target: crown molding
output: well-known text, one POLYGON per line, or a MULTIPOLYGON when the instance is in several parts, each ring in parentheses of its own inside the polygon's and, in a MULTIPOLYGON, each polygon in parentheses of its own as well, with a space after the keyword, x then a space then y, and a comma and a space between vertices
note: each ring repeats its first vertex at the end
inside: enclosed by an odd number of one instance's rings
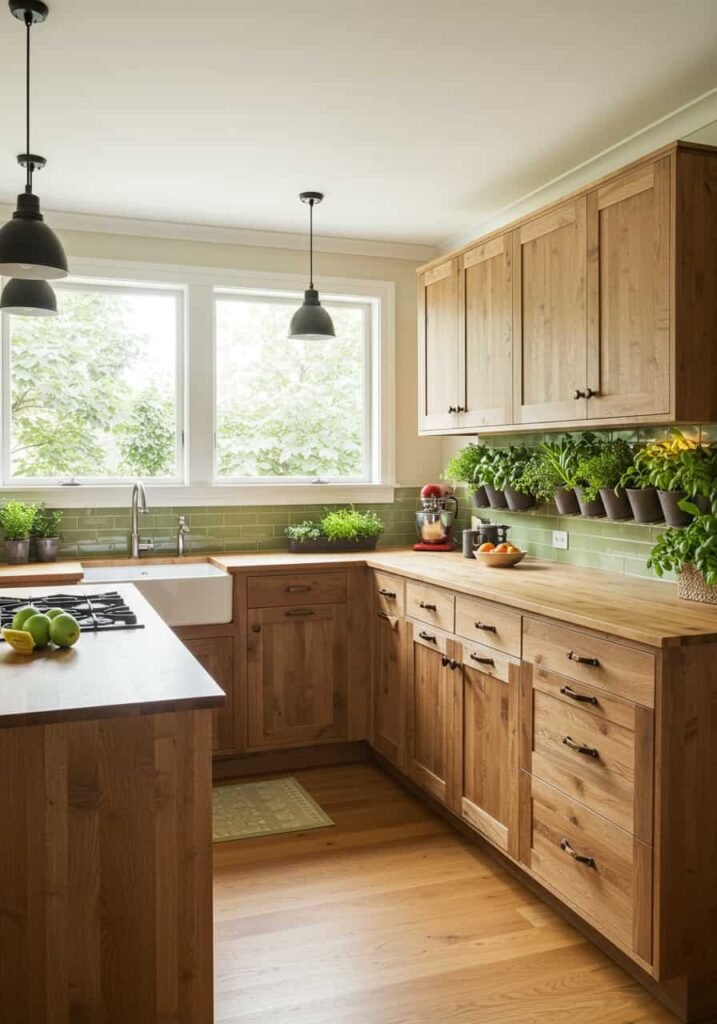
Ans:
MULTIPOLYGON (((55 230, 109 234, 239 246, 305 251, 308 245, 307 234, 269 231, 124 217, 95 215, 44 209, 44 215, 55 230)), ((402 260, 417 263, 426 262, 438 254, 437 248, 431 245, 314 235, 314 250, 319 252, 402 260)), ((3 221, 11 216, 12 208, 4 203, 0 208, 3 221)))
POLYGON ((438 247, 441 253, 460 249, 481 237, 539 209, 563 196, 575 191, 637 159, 674 141, 695 132, 717 118, 717 89, 713 89, 668 114, 635 133, 496 211, 469 229, 447 239, 438 247))

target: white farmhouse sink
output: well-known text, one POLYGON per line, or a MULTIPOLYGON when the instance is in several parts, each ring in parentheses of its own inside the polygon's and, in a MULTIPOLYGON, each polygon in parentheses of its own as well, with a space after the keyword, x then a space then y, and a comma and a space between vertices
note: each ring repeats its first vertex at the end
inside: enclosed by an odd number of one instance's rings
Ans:
POLYGON ((105 567, 88 565, 83 567, 85 583, 133 583, 169 626, 177 626, 222 623, 230 622, 232 618, 232 577, 222 570, 208 563, 166 564, 138 564, 105 567))

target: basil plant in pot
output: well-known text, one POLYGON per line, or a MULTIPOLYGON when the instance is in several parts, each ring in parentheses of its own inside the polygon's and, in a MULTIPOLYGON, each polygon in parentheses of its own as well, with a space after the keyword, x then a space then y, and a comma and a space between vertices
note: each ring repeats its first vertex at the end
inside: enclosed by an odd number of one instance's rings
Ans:
POLYGON ((17 501, 8 501, 0 509, 0 529, 4 535, 8 564, 23 564, 29 561, 30 536, 36 514, 36 507, 31 504, 27 504, 17 501))
POLYGON ((34 539, 38 562, 52 562, 56 560, 58 553, 60 537, 59 530, 63 514, 62 510, 56 509, 48 509, 42 503, 37 509, 32 528, 32 535, 34 539))
POLYGON ((712 500, 709 513, 701 514, 697 505, 691 504, 688 509, 694 517, 686 528, 667 528, 653 548, 647 564, 660 577, 667 571, 678 572, 678 595, 684 599, 713 604, 717 604, 717 496, 712 500))
POLYGON ((503 493, 508 507, 512 512, 520 511, 533 507, 536 502, 535 496, 526 489, 525 473, 534 455, 534 450, 524 446, 512 446, 496 449, 487 472, 491 475, 491 486, 498 494, 503 493))
POLYGON ((631 517, 631 508, 626 494, 620 483, 623 475, 633 464, 633 449, 627 441, 619 438, 613 439, 605 438, 600 440, 598 450, 580 458, 576 469, 581 507, 597 507, 592 504, 601 501, 608 518, 612 520, 623 520, 631 517))
POLYGON ((584 433, 568 434, 556 441, 545 442, 540 445, 525 471, 524 486, 540 501, 554 500, 560 515, 576 515, 581 512, 575 490, 577 482, 577 468, 580 460, 596 452, 599 441, 598 436, 591 432, 584 433))
POLYGON ((625 489, 634 518, 638 523, 649 524, 663 521, 664 517, 660 504, 657 491, 652 482, 652 464, 651 445, 641 449, 635 454, 632 465, 626 469, 619 482, 619 487, 625 489))
POLYGON ((490 505, 486 491, 483 476, 483 469, 492 454, 492 450, 482 443, 470 443, 461 449, 454 457, 450 459, 445 469, 444 478, 455 484, 464 484, 471 493, 474 507, 479 508, 484 508, 490 505))
POLYGON ((383 531, 383 523, 374 511, 359 511, 352 506, 326 512, 319 522, 307 520, 287 527, 285 533, 289 540, 289 551, 296 553, 336 551, 359 551, 374 550, 380 535, 383 531))

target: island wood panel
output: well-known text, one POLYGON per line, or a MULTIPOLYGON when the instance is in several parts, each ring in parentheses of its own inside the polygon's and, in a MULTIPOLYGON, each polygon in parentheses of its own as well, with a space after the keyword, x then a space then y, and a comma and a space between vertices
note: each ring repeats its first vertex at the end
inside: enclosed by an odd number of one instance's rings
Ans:
POLYGON ((590 419, 667 415, 671 412, 671 356, 672 352, 670 267, 671 237, 671 157, 667 156, 654 163, 630 171, 589 194, 587 218, 589 260, 588 277, 588 385, 594 393, 586 408, 590 419))
POLYGON ((522 225, 514 234, 514 394, 513 409, 515 422, 525 424, 580 420, 587 416, 587 401, 582 395, 586 387, 587 363, 587 328, 586 323, 587 275, 586 196, 581 196, 522 225))
POLYGON ((445 264, 431 269, 419 279, 418 326, 419 348, 419 427, 428 431, 457 427, 458 422, 456 410, 459 404, 458 290, 458 260, 448 260, 445 264))
POLYGON ((211 715, 205 710, 0 730, 0 816, 3 822, 0 862, 0 1019, 15 1024, 56 1024, 68 1021, 146 1024, 211 1024, 213 1017, 211 830, 211 715))
POLYGON ((459 426, 478 428, 488 425, 503 425, 512 423, 513 384, 512 380, 513 320, 512 252, 512 234, 506 234, 464 253, 459 262, 459 392, 465 410, 458 417, 459 426))
POLYGON ((249 609, 247 628, 247 717, 249 749, 290 746, 348 738, 348 662, 349 638, 347 605, 323 605, 249 609))

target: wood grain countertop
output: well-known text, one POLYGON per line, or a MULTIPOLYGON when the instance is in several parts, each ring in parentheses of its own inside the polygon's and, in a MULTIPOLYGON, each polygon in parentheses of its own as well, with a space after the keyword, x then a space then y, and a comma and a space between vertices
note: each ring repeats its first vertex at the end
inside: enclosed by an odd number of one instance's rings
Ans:
MULTIPOLYGON (((122 594, 145 628, 82 634, 77 645, 66 651, 51 646, 28 657, 16 653, 5 643, 0 643, 0 728, 132 715, 222 707, 226 696, 134 586, 114 584, 112 589, 122 594)), ((57 587, 23 587, 22 596, 32 599, 57 593, 57 587)), ((77 586, 77 592, 91 594, 107 591, 107 584, 77 586)), ((18 597, 18 589, 0 589, 0 597, 18 597)))
POLYGON ((497 602, 525 612, 550 617, 563 623, 598 630, 608 635, 656 647, 717 640, 717 607, 678 599, 676 584, 621 575, 528 557, 513 569, 490 569, 464 558, 460 553, 418 552, 404 549, 342 555, 297 555, 286 552, 212 556, 211 561, 230 572, 296 568, 315 566, 365 564, 372 568, 393 572, 408 578, 497 602))
POLYGON ((9 587, 26 584, 36 586, 51 585, 57 583, 74 583, 83 579, 83 569, 80 561, 63 561, 50 563, 35 563, 16 565, 0 564, 0 587, 5 586, 9 587))

